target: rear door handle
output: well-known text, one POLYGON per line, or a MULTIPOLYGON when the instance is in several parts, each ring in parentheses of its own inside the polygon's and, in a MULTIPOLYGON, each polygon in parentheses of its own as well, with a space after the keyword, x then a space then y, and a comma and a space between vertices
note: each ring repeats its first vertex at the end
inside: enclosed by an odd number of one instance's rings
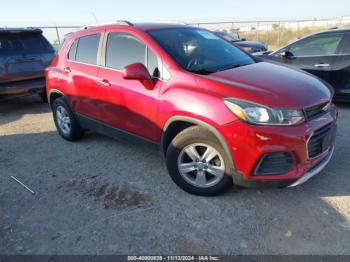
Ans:
POLYGON ((105 79, 103 80, 99 80, 98 82, 101 86, 106 87, 110 87, 111 85, 109 81, 105 79))
POLYGON ((64 68, 64 72, 69 73, 71 72, 71 69, 69 67, 65 67, 67 68, 64 68))
POLYGON ((321 63, 313 65, 318 68, 321 68, 330 67, 330 64, 321 63))

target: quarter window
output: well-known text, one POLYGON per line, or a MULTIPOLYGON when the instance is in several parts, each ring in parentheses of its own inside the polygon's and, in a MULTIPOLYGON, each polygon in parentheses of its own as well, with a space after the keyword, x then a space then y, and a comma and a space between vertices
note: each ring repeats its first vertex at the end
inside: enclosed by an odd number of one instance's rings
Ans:
MULTIPOLYGON (((100 34, 94 34, 96 35, 84 36, 86 37, 81 37, 78 42, 76 51, 75 60, 78 62, 94 65, 98 64, 97 63, 97 57, 100 38, 100 34)), ((73 55, 74 50, 71 49, 73 55)), ((74 47, 73 45, 72 48, 74 47)))
POLYGON ((70 49, 68 55, 68 59, 71 60, 75 60, 76 58, 76 54, 78 42, 78 40, 75 40, 70 49))
POLYGON ((335 54, 341 41, 342 37, 341 35, 329 35, 327 36, 315 37, 302 41, 291 46, 292 47, 288 50, 291 52, 296 56, 304 56, 333 55, 335 54))
POLYGON ((160 72, 159 68, 160 68, 157 57, 155 55, 150 49, 147 49, 147 67, 150 74, 152 76, 156 78, 159 78, 160 76, 160 72))

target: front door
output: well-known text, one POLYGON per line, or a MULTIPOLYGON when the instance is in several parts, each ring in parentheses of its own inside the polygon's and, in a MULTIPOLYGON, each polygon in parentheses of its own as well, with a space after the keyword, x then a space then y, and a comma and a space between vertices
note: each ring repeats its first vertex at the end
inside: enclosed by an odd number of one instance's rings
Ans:
POLYGON ((159 74, 158 65, 158 59, 150 49, 134 36, 128 33, 116 32, 109 32, 106 36, 105 66, 99 70, 98 77, 101 85, 100 94, 100 98, 102 105, 103 122, 113 127, 155 142, 159 132, 157 125, 158 103, 159 92, 162 81, 156 78, 159 74), (150 74, 154 76, 155 86, 154 90, 147 90, 142 83, 136 80, 127 80, 123 79, 122 71, 124 67, 134 63, 144 63, 149 70, 150 74))

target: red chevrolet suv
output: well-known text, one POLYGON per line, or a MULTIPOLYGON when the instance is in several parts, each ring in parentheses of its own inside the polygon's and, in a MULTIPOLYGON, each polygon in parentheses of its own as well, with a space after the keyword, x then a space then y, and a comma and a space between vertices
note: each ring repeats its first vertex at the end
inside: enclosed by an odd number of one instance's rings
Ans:
POLYGON ((50 67, 46 71, 48 98, 52 108, 55 123, 59 133, 66 140, 73 141, 81 138, 85 130, 93 130, 109 136, 133 139, 159 149, 165 157, 168 170, 173 181, 187 192, 199 195, 215 195, 223 192, 233 184, 246 187, 271 186, 279 187, 299 185, 320 172, 329 162, 333 154, 336 129, 337 111, 332 102, 333 91, 330 86, 307 73, 271 62, 266 62, 253 57, 207 30, 175 24, 132 24, 128 22, 120 22, 113 24, 87 27, 66 37, 65 43, 50 67))

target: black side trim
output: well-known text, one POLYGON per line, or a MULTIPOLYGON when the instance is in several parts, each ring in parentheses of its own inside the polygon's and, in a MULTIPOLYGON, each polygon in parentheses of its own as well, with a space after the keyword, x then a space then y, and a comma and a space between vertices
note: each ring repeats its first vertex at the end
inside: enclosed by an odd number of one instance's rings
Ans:
POLYGON ((88 129, 112 138, 126 140, 132 142, 136 144, 139 144, 158 151, 160 149, 160 145, 154 142, 133 134, 114 127, 108 125, 98 121, 94 120, 82 115, 76 113, 76 116, 80 125, 83 129, 88 129))

